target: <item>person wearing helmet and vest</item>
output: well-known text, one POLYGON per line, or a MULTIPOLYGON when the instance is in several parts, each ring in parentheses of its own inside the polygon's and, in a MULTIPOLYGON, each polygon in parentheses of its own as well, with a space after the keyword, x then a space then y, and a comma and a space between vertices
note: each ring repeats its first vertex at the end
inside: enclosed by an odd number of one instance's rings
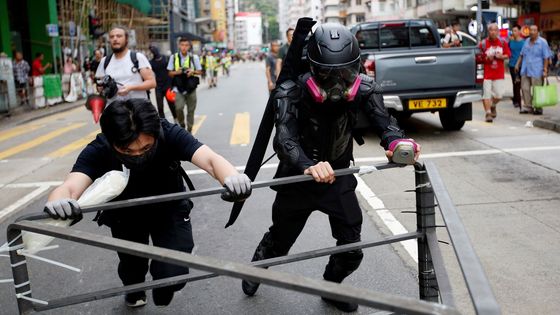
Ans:
MULTIPOLYGON (((272 187, 277 193, 272 206, 272 225, 257 246, 252 261, 261 260, 286 255, 303 229, 309 216, 316 209, 328 215, 332 233, 337 245, 359 242, 361 238, 362 212, 355 193, 357 181, 353 175, 334 177, 334 169, 348 168, 353 158, 353 129, 357 119, 357 112, 362 111, 369 119, 371 127, 380 138, 387 157, 391 160, 396 147, 405 142, 413 144, 415 162, 419 156, 420 146, 411 139, 405 139, 405 134, 398 126, 395 119, 391 117, 384 106, 381 88, 369 77, 360 73, 360 51, 357 39, 341 24, 327 23, 319 26, 310 38, 307 47, 308 70, 301 71, 287 80, 281 81, 273 91, 269 102, 274 109, 274 124, 276 128, 273 145, 280 161, 275 177, 282 177, 301 174, 311 174, 315 181, 272 187)), ((322 275, 325 280, 340 283, 360 266, 363 255, 361 249, 332 255, 322 275)), ((345 312, 355 311, 359 305, 323 298, 325 302, 345 312)), ((254 295, 260 284, 243 280, 242 285, 243 292, 249 296, 254 295)), ((291 50, 298 44, 290 46, 290 54, 298 55, 291 50)))
POLYGON ((173 80, 173 90, 177 91, 175 99, 177 122, 184 128, 191 132, 194 124, 194 116, 197 103, 196 89, 200 81, 198 77, 202 74, 202 68, 200 62, 199 56, 190 52, 192 45, 186 38, 179 39, 179 52, 172 55, 169 60, 167 68, 169 75, 173 80), (185 125, 184 109, 185 105, 187 108, 187 120, 185 125))

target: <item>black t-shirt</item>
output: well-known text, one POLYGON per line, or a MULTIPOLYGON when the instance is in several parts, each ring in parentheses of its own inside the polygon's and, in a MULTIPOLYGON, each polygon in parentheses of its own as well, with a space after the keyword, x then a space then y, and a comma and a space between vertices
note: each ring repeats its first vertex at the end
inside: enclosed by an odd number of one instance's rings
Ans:
MULTIPOLYGON (((141 171, 131 170, 128 184, 123 193, 113 200, 121 200, 165 194, 185 191, 183 180, 178 168, 180 161, 191 161, 193 155, 203 144, 178 125, 169 123, 163 118, 161 122, 163 132, 159 139, 155 155, 148 166, 141 171)), ((71 172, 80 172, 94 180, 113 170, 122 170, 122 166, 103 134, 99 134, 96 139, 86 146, 79 155, 73 167, 71 172)), ((193 204, 188 200, 182 200, 137 207, 133 207, 127 210, 107 211, 114 217, 124 217, 132 219, 136 217, 149 218, 156 212, 167 211, 189 211, 193 204), (142 213, 146 210, 150 213, 142 213)))
POLYGON ((160 56, 160 59, 154 59, 156 58, 150 60, 150 64, 155 75, 156 79, 157 89, 164 91, 171 86, 171 79, 169 76, 167 68, 168 62, 167 58, 164 56, 160 56))
POLYGON ((100 61, 98 61, 94 59, 95 60, 92 60, 89 66, 91 71, 95 74, 100 63, 100 61))

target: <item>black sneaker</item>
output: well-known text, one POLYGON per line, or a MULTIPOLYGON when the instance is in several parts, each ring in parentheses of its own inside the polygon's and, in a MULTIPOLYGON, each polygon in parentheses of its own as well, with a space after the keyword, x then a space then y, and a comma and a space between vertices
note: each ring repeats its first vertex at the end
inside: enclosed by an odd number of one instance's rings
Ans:
POLYGON ((322 297, 322 300, 338 309, 339 310, 345 312, 355 312, 358 308, 358 304, 338 301, 322 297))
POLYGON ((534 109, 533 114, 534 115, 543 115, 543 110, 541 109, 534 109))
POLYGON ((128 307, 134 308, 141 307, 145 305, 146 305, 147 298, 146 300, 146 293, 143 291, 139 291, 141 292, 137 292, 126 294, 125 297, 125 302, 128 307))
POLYGON ((174 291, 158 289, 154 289, 152 292, 152 295, 154 303, 157 306, 163 307, 168 305, 170 304, 172 300, 174 295, 174 291))

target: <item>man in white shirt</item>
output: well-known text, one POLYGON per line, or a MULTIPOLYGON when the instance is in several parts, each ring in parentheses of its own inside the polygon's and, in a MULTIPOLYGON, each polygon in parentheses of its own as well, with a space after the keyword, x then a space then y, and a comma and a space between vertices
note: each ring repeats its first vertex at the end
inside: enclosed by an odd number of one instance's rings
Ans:
POLYGON ((107 75, 112 77, 117 83, 118 92, 114 95, 106 95, 108 104, 116 100, 120 100, 124 101, 133 98, 143 98, 148 99, 147 91, 156 87, 155 77, 148 60, 142 53, 136 52, 131 52, 128 48, 128 31, 123 27, 117 26, 112 28, 109 34, 109 38, 113 54, 102 58, 96 72, 95 77, 100 80, 107 75), (110 58, 107 65, 106 58, 110 58))

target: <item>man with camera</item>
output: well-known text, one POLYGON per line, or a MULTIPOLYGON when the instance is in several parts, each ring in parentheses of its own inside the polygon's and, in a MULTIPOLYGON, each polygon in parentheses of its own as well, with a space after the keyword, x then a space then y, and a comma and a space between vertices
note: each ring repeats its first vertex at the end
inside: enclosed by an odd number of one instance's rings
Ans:
POLYGON ((109 33, 109 39, 113 53, 102 58, 97 69, 95 76, 98 81, 98 89, 107 99, 107 105, 116 100, 125 100, 133 98, 141 98, 148 99, 148 91, 156 86, 155 77, 148 60, 142 53, 128 50, 128 32, 126 28, 119 26, 114 26, 109 33))
POLYGON ((176 92, 176 106, 177 122, 184 128, 191 132, 194 124, 194 116, 197 100, 196 93, 196 89, 200 81, 197 76, 202 75, 202 69, 199 56, 190 52, 192 46, 189 40, 182 38, 179 41, 179 52, 174 54, 169 60, 167 68, 169 72, 169 76, 173 78, 173 88, 176 92), (184 109, 185 105, 187 108, 187 123, 185 126, 184 109))

